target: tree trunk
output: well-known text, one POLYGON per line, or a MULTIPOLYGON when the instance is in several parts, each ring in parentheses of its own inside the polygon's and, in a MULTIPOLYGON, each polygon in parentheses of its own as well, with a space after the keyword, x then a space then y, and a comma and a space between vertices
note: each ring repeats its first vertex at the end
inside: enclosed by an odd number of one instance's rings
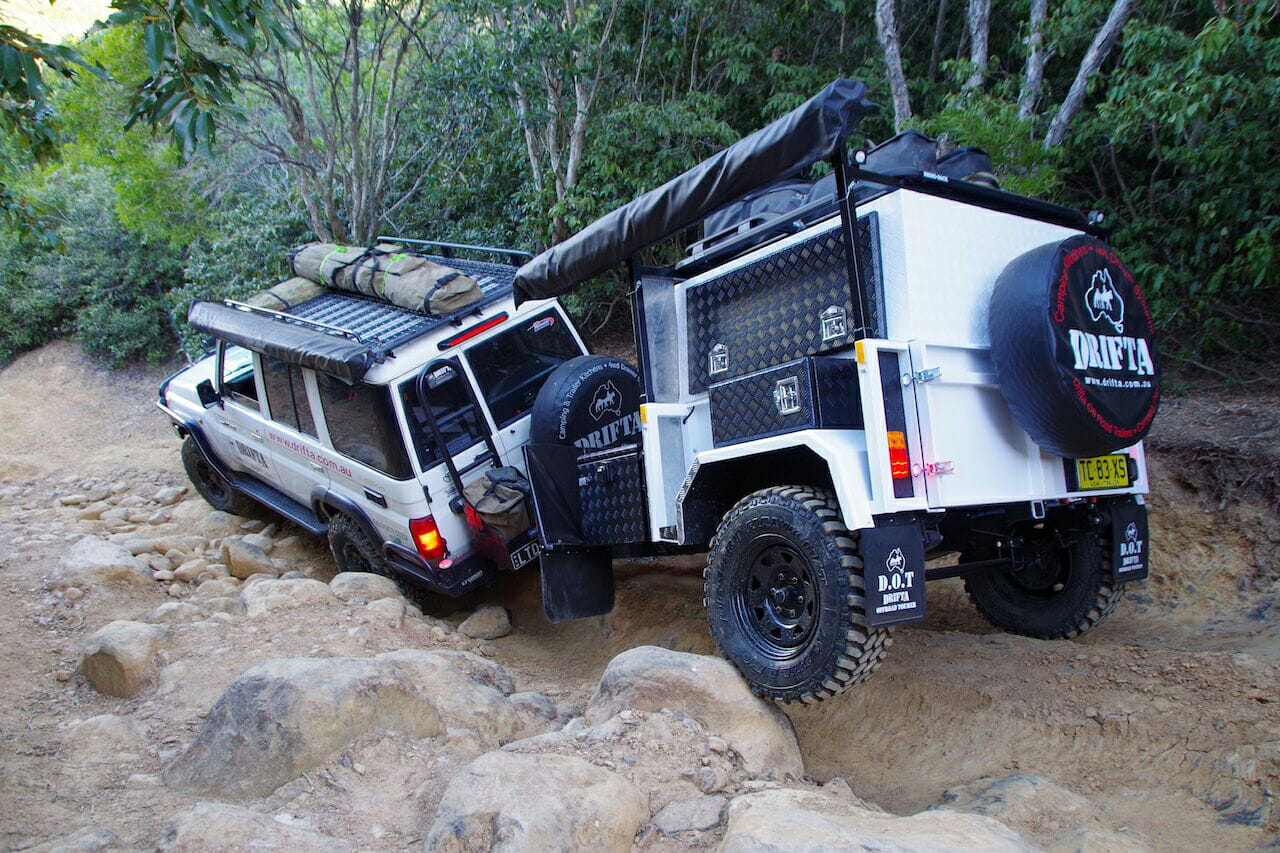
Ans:
POLYGON ((1027 120, 1033 116, 1036 102, 1043 77, 1046 58, 1043 43, 1043 27, 1047 14, 1048 0, 1031 0, 1030 27, 1027 43, 1028 50, 1023 82, 1018 101, 1018 117, 1027 120))
POLYGON ((889 81, 894 107, 895 129, 900 131, 912 116, 906 79, 902 65, 900 43, 896 24, 894 0, 876 0, 876 16, 877 36, 883 51, 887 77, 889 81))
POLYGON ((946 13, 948 5, 948 0, 939 0, 934 30, 928 75, 928 79, 932 81, 936 78, 939 62, 942 39, 945 31, 946 13))
POLYGON ((973 69, 963 86, 964 90, 976 90, 982 87, 988 62, 988 49, 990 6, 990 0, 969 0, 966 18, 970 41, 970 59, 973 69))
POLYGON ((1075 115, 1083 104, 1089 79, 1100 67, 1113 47, 1134 7, 1136 0, 1116 0, 1107 19, 1096 34, 1080 65, 1078 72, 1067 95, 1060 106, 1047 132, 1044 143, 1047 149, 1061 144, 1075 115))

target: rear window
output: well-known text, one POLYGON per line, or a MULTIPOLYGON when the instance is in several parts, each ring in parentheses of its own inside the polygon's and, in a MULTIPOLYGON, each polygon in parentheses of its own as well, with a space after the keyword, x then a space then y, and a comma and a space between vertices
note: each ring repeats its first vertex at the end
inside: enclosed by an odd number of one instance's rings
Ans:
POLYGON ((315 373, 325 420, 334 450, 396 479, 410 479, 413 475, 408 456, 401 438, 389 388, 361 383, 350 386, 332 376, 315 373))
MULTIPOLYGON (((483 432, 478 413, 464 384, 466 380, 459 368, 452 363, 438 363, 428 368, 427 393, 432 412, 451 455, 455 455, 482 440, 483 432)), ((417 390, 417 378, 401 383, 399 390, 420 465, 424 471, 442 460, 429 422, 419 400, 417 390)))
POLYGON ((467 355, 481 392, 497 425, 505 426, 529 412, 542 385, 550 373, 563 362, 582 353, 564 319, 554 309, 525 320, 508 330, 470 348, 467 355))
POLYGON ((263 356, 263 377, 268 405, 272 419, 312 437, 318 436, 311 412, 302 370, 299 366, 276 359, 263 356))

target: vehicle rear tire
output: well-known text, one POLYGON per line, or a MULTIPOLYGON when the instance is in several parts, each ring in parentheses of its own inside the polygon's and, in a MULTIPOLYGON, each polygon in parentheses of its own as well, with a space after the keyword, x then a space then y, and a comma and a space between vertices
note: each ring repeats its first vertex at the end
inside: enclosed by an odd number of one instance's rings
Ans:
POLYGON ((181 456, 184 468, 195 489, 208 504, 217 510, 244 517, 250 517, 256 514, 259 506, 255 501, 236 490, 204 457, 191 436, 186 436, 181 449, 181 456))
POLYGON ((408 578, 392 570, 376 545, 356 522, 347 515, 337 513, 328 520, 328 539, 330 548, 340 572, 360 572, 376 574, 389 578, 395 582, 402 595, 425 612, 424 603, 431 603, 435 598, 408 578))
POLYGON ((725 516, 712 543, 704 579, 711 632, 726 657, 735 664, 756 694, 775 700, 813 702, 830 698, 867 678, 883 658, 891 641, 890 629, 868 630, 865 612, 863 575, 857 535, 844 526, 833 494, 806 486, 783 486, 760 490, 740 500, 725 516))
POLYGON ((992 625, 1008 632, 1041 639, 1070 639, 1089 631, 1110 616, 1123 596, 1123 585, 1115 582, 1110 565, 1110 547, 1095 534, 1090 534, 1067 546, 1048 553, 1039 563, 1026 565, 1021 570, 1001 569, 965 576, 965 589, 975 606, 992 625))

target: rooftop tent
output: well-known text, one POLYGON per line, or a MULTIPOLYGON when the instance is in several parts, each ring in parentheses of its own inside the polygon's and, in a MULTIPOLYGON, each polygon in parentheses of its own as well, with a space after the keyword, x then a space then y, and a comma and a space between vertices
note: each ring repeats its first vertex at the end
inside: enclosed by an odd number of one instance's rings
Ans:
POLYGON ((639 250, 661 240, 694 223, 757 188, 794 175, 815 162, 830 157, 874 105, 867 100, 864 84, 839 78, 796 109, 723 150, 674 179, 603 216, 573 236, 541 253, 518 270, 514 281, 517 301, 557 296, 626 259, 639 250))
POLYGON ((268 356, 328 374, 349 382, 359 381, 375 362, 375 354, 368 345, 343 337, 226 305, 207 302, 195 302, 191 307, 188 318, 192 326, 219 339, 257 351, 268 356))

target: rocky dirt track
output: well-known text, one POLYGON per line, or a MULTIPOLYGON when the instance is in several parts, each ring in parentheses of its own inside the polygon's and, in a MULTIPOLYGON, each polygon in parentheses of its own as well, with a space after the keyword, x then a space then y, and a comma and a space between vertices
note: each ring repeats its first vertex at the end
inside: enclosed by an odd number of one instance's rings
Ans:
POLYGON ((267 516, 248 520, 213 512, 186 488, 173 433, 151 403, 159 376, 99 372, 70 345, 55 343, 0 371, 0 813, 0 842, 6 849, 123 850, 858 849, 1247 850, 1280 847, 1280 621, 1280 532, 1273 461, 1280 413, 1276 398, 1177 397, 1167 405, 1152 441, 1154 577, 1130 592, 1112 619, 1077 642, 1048 643, 993 632, 969 605, 958 581, 930 586, 928 621, 898 631, 888 657, 870 682, 824 705, 777 708, 753 698, 711 646, 702 612, 699 560, 618 564, 618 605, 610 616, 552 627, 539 613, 536 576, 515 576, 456 614, 425 615, 381 578, 338 576, 323 543, 267 516))

